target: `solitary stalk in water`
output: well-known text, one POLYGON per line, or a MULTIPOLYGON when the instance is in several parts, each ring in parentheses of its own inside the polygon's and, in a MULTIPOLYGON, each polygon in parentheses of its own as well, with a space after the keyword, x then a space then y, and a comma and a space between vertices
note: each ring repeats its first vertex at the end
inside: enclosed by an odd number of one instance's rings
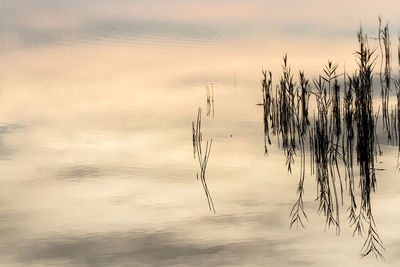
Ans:
POLYGON ((206 180, 206 169, 208 161, 210 156, 212 144, 212 139, 206 142, 206 145, 204 155, 203 154, 202 143, 201 120, 201 108, 199 108, 197 118, 196 125, 194 128, 195 122, 192 123, 193 139, 193 148, 195 152, 195 158, 197 154, 200 167, 200 173, 201 174, 197 173, 196 178, 201 181, 207 200, 210 211, 215 213, 215 209, 214 205, 213 200, 209 191, 206 180))

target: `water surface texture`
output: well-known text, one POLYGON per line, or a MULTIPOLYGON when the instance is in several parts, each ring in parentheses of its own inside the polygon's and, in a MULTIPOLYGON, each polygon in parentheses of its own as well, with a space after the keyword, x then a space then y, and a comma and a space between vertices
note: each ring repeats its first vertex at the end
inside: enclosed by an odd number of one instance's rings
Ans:
MULTIPOLYGON (((400 266, 400 176, 396 171, 397 148, 382 142, 383 155, 377 158, 377 188, 372 200, 377 227, 385 246, 385 264, 373 257, 359 258, 363 238, 354 237, 346 219, 347 199, 341 209, 342 222, 340 236, 325 226, 325 219, 317 213, 315 176, 306 175, 304 203, 309 221, 304 229, 289 229, 290 211, 295 201, 300 166, 298 156, 291 175, 287 170, 284 154, 273 137, 268 155, 264 155, 263 110, 255 104, 262 102, 261 80, 263 67, 273 71, 277 83, 285 52, 295 74, 302 68, 309 79, 321 73, 329 58, 338 63, 340 72, 356 68, 354 54, 357 48, 357 31, 361 23, 371 38, 378 36, 378 15, 390 23, 393 57, 393 75, 399 72, 395 53, 400 22, 398 1, 335 1, 233 1, 89 0, 85 1, 15 0, 0 3, 0 266, 327 266, 400 266), (216 213, 210 212, 201 182, 195 178, 200 169, 198 159, 193 157, 192 124, 196 119, 199 106, 202 110, 203 141, 214 139, 206 171, 207 184, 214 202, 216 213), (207 117, 207 87, 213 88, 214 102, 207 117)), ((378 46, 372 38, 370 46, 378 46)))

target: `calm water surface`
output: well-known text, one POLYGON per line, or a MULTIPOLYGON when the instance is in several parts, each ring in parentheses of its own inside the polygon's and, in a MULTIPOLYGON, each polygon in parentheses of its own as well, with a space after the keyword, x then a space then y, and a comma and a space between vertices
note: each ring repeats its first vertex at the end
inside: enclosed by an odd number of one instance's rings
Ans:
MULTIPOLYGON (((294 72, 303 68, 311 79, 330 58, 349 69, 355 66, 353 58, 357 46, 356 31, 361 21, 371 36, 377 35, 377 15, 390 21, 393 39, 400 23, 397 13, 400 6, 396 0, 382 5, 372 2, 360 11, 358 3, 339 2, 330 8, 318 1, 276 3, 272 1, 119 1, 0 1, 0 233, 0 265, 6 266, 258 266, 375 266, 383 264, 372 258, 360 259, 359 253, 363 240, 353 236, 346 220, 346 202, 342 210, 342 233, 338 238, 332 230, 325 230, 324 218, 317 215, 315 176, 306 177, 305 204, 309 220, 304 230, 289 229, 289 213, 295 200, 299 166, 295 165, 292 176, 286 171, 283 151, 273 145, 268 156, 264 156, 262 109, 257 105, 261 100, 261 71, 263 67, 273 70, 277 81, 282 55, 287 52, 294 72), (195 121, 198 107, 203 107, 203 139, 214 141, 207 169, 207 179, 217 213, 209 213, 201 183, 195 179, 199 168, 197 159, 193 159, 191 122, 195 121), (214 118, 206 115, 206 86, 214 86, 214 118)), ((386 247, 386 266, 400 266, 400 178, 395 171, 397 152, 395 148, 383 145, 385 153, 378 161, 378 188, 373 197, 373 206, 378 229, 386 247)))

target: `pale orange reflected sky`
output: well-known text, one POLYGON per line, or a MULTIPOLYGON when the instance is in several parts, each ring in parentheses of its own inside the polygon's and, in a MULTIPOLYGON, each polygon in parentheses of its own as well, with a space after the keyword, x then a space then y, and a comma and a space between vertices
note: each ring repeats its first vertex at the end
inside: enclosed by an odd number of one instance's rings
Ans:
MULTIPOLYGON (((354 53, 357 48, 357 31, 361 22, 370 36, 376 36, 379 16, 390 22, 393 45, 397 44, 396 33, 400 26, 399 1, 279 1, 184 1, 72 0, 68 1, 36 0, 0 1, 0 155, 7 160, 0 160, 0 231, 5 236, 0 242, 0 265, 13 266, 39 264, 75 266, 89 263, 112 266, 129 262, 159 266, 167 260, 171 263, 199 262, 203 266, 219 264, 253 264, 277 266, 337 266, 346 263, 350 266, 375 266, 376 261, 361 261, 357 258, 362 239, 353 239, 345 223, 343 236, 336 238, 333 233, 324 234, 324 219, 316 215, 314 177, 307 177, 306 205, 312 222, 304 232, 290 232, 288 228, 290 208, 296 192, 297 175, 288 175, 278 146, 271 147, 271 155, 264 157, 262 114, 259 105, 261 94, 260 82, 262 68, 272 70, 274 82, 278 82, 283 54, 287 53, 295 76, 302 69, 311 80, 329 59, 340 64, 339 71, 355 69, 354 53), (198 166, 192 155, 191 124, 199 107, 205 108, 205 85, 214 84, 216 119, 204 116, 204 139, 215 138, 207 174, 218 212, 215 216, 208 213, 203 191, 195 177, 198 166)), ((389 171, 383 173, 376 196, 376 219, 387 247, 389 266, 398 266, 398 223, 400 219, 399 180, 393 171, 395 148, 388 148, 381 165, 389 171)))
POLYGON ((165 39, 174 41, 181 40, 200 44, 248 41, 254 38, 263 43, 285 37, 309 38, 324 41, 342 40, 346 42, 351 41, 360 23, 372 34, 376 34, 377 26, 377 19, 379 15, 391 23, 394 34, 400 26, 398 15, 399 3, 393 0, 381 2, 375 1, 337 1, 333 2, 323 1, 245 1, 241 0, 237 1, 135 1, 119 0, 111 2, 103 0, 99 1, 71 1, 65 2, 44 0, 40 1, 23 1, 1 2, 1 33, 3 47, 51 45, 55 43, 74 44, 85 42, 101 42, 105 39, 134 40, 146 40, 150 43, 165 39))

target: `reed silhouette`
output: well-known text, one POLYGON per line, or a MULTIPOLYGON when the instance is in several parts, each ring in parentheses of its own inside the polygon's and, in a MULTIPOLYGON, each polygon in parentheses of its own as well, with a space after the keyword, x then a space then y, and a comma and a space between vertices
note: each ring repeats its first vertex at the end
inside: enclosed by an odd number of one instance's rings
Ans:
POLYGON ((368 225, 367 236, 362 249, 362 255, 365 256, 371 253, 378 257, 384 258, 379 249, 383 249, 383 245, 376 230, 376 227, 372 212, 371 201, 371 192, 375 191, 376 185, 376 180, 374 163, 375 151, 375 146, 374 142, 375 138, 375 121, 373 113, 372 98, 372 84, 373 70, 376 59, 372 57, 374 52, 368 48, 367 38, 360 29, 358 36, 359 39, 360 49, 357 53, 358 57, 359 73, 358 73, 360 81, 359 87, 354 88, 356 99, 355 98, 356 111, 355 115, 357 123, 357 160, 360 170, 360 177, 361 199, 359 214, 357 218, 355 230, 359 232, 362 218, 368 225))
POLYGON ((382 21, 380 16, 379 19, 379 26, 378 37, 381 54, 380 75, 381 92, 382 108, 382 116, 383 124, 386 129, 387 138, 387 142, 390 142, 392 139, 389 110, 389 96, 391 84, 391 80, 390 51, 390 46, 389 27, 387 23, 383 29, 382 26, 382 21))
POLYGON ((263 100, 262 104, 264 109, 264 149, 266 155, 268 153, 267 144, 271 144, 271 142, 269 134, 269 121, 271 118, 271 109, 272 107, 271 102, 272 98, 271 94, 272 88, 272 73, 270 72, 269 71, 267 76, 267 71, 262 70, 263 75, 262 86, 263 100))
MULTIPOLYGON (((384 248, 383 243, 379 236, 373 214, 371 194, 376 190, 377 181, 375 171, 380 169, 375 168, 376 157, 382 153, 377 137, 377 124, 380 109, 382 109, 382 117, 383 131, 391 144, 398 144, 398 157, 397 168, 400 169, 400 76, 396 79, 391 78, 389 29, 387 24, 383 29, 379 18, 379 43, 381 54, 381 72, 379 73, 381 89, 381 106, 375 114, 373 107, 373 83, 374 69, 377 62, 376 50, 369 47, 367 36, 360 27, 358 34, 359 47, 356 53, 357 68, 353 74, 338 73, 338 65, 330 61, 323 67, 322 74, 312 80, 312 85, 301 70, 297 85, 288 62, 287 54, 283 57, 282 74, 277 85, 273 88, 272 73, 262 70, 262 83, 264 122, 264 152, 268 153, 268 146, 272 144, 270 133, 277 138, 278 145, 285 153, 288 172, 292 172, 292 166, 298 157, 300 161, 300 172, 297 190, 297 198, 290 212, 290 227, 304 227, 304 221, 307 217, 303 201, 306 172, 306 159, 309 158, 310 174, 316 176, 317 188, 318 213, 325 217, 327 228, 333 226, 340 235, 340 206, 344 204, 344 187, 349 196, 348 219, 353 229, 353 235, 366 236, 360 253, 363 257, 371 254, 378 258, 384 259, 382 252, 384 248), (395 106, 389 111, 390 89, 393 82, 397 99, 395 106), (314 102, 316 107, 313 111, 313 119, 309 117, 309 102, 314 102), (356 178, 353 169, 356 162, 359 170, 356 178), (357 187, 355 178, 359 179, 357 187)), ((400 43, 398 53, 400 75, 400 43)))
POLYGON ((299 79, 300 87, 297 88, 297 100, 294 107, 296 111, 295 114, 297 129, 298 144, 301 155, 301 165, 299 181, 297 189, 298 198, 293 207, 290 213, 291 219, 290 228, 296 223, 297 229, 300 225, 304 228, 303 219, 304 218, 308 220, 304 208, 303 198, 304 192, 304 184, 306 169, 306 158, 305 154, 306 152, 305 143, 307 140, 307 134, 310 124, 308 117, 308 109, 310 94, 311 94, 310 89, 309 80, 305 78, 304 72, 300 70, 299 75, 299 79))
POLYGON ((207 200, 210 211, 216 213, 212 197, 208 188, 206 180, 206 169, 208 161, 210 156, 212 144, 213 140, 206 141, 205 151, 203 150, 202 145, 203 138, 202 136, 201 125, 202 119, 201 112, 201 108, 198 109, 197 119, 196 123, 192 122, 192 132, 193 144, 194 158, 198 158, 200 169, 200 175, 198 172, 196 175, 197 180, 200 180, 202 184, 207 200))

